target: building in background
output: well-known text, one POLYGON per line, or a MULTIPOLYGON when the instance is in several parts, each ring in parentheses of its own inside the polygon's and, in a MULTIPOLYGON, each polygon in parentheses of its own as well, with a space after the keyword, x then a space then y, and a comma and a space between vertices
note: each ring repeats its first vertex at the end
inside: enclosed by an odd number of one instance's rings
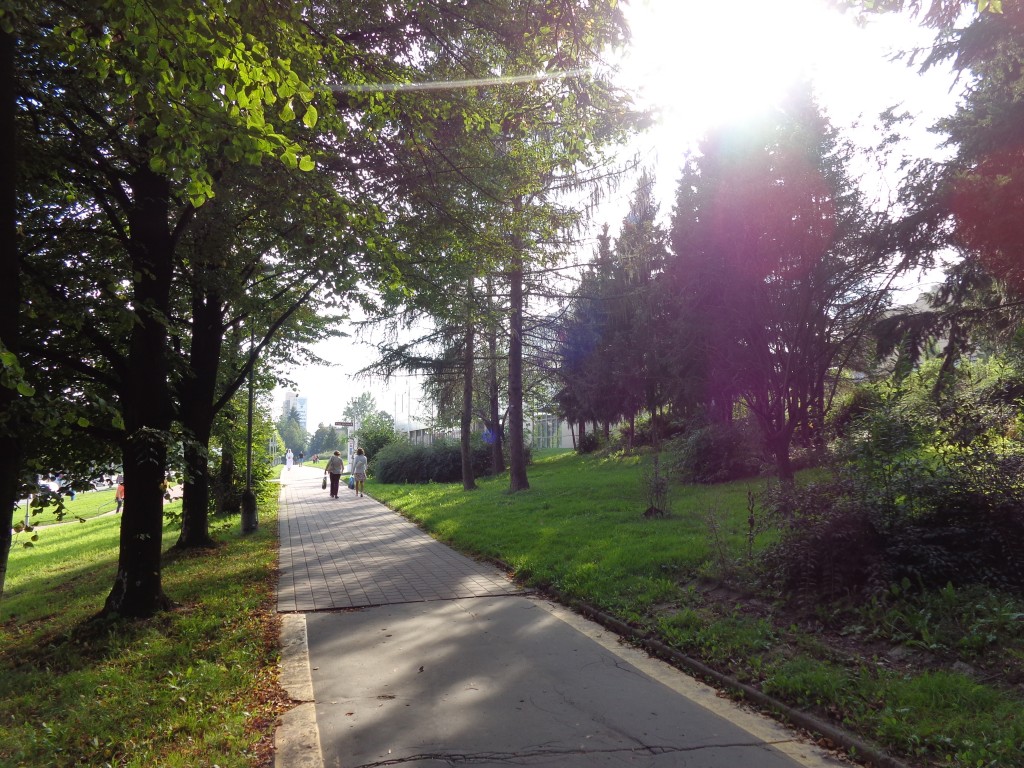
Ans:
POLYGON ((281 418, 287 417, 293 407, 297 411, 299 423, 304 431, 308 431, 307 423, 308 411, 308 405, 307 398, 301 397, 295 392, 287 392, 283 399, 281 409, 281 418))

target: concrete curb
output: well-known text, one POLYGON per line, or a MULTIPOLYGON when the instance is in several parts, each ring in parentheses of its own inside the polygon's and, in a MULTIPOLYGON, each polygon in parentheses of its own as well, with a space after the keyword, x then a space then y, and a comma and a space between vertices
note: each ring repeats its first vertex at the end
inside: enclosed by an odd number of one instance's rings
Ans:
POLYGON ((275 732, 275 768, 323 768, 323 760, 316 718, 315 702, 309 665, 305 614, 287 614, 281 616, 281 645, 280 682, 290 698, 299 704, 281 716, 281 724, 275 732))

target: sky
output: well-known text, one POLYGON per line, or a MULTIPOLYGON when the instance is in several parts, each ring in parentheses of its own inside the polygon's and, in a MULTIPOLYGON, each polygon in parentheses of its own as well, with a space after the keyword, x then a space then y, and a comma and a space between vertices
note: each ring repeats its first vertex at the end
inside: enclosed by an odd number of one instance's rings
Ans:
MULTIPOLYGON (((636 92, 638 103, 658 109, 659 122, 629 147, 655 175, 662 216, 667 218, 678 172, 700 136, 718 123, 741 120, 773 104, 797 78, 811 78, 820 102, 836 126, 844 129, 857 144, 868 146, 878 139, 876 115, 896 103, 915 117, 906 151, 916 155, 935 155, 939 139, 926 129, 954 106, 952 74, 938 68, 923 76, 904 62, 889 60, 893 51, 927 43, 931 34, 911 21, 889 14, 880 15, 861 28, 850 15, 827 8, 823 0, 728 0, 632 0, 624 6, 632 31, 632 43, 621 62, 620 83, 636 92)), ((390 382, 356 377, 357 372, 374 361, 377 350, 372 338, 351 337, 319 344, 314 351, 335 364, 331 367, 307 367, 287 372, 308 402, 308 428, 312 433, 318 423, 340 421, 346 403, 367 391, 374 396, 378 407, 395 416, 399 427, 423 417, 417 377, 399 377, 390 382)), ((596 222, 608 221, 614 231, 626 212, 632 183, 626 182, 610 199, 596 222)), ((875 174, 867 180, 866 193, 884 200, 894 191, 895 175, 875 174)), ((914 295, 935 277, 924 276, 906 289, 914 295)), ((275 391, 272 406, 276 418, 285 390, 275 391)), ((589 260, 592 245, 587 244, 579 258, 589 260)))

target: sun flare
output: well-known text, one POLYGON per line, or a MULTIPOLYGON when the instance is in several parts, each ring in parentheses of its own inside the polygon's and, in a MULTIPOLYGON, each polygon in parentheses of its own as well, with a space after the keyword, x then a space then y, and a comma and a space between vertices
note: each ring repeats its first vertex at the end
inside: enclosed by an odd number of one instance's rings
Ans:
POLYGON ((763 110, 779 100, 793 84, 812 75, 821 45, 834 38, 840 21, 816 0, 788 0, 782 4, 757 0, 732 0, 726 3, 695 2, 691 0, 635 0, 629 13, 634 38, 628 68, 630 76, 643 102, 657 108, 665 119, 698 130, 720 123, 734 121, 763 110))

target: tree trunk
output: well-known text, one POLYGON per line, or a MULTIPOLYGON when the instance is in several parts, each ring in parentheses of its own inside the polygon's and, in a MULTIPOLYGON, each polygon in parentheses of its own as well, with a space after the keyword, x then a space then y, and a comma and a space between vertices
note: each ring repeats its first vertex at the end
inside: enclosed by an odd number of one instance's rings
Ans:
POLYGON ((125 503, 121 517, 119 561, 113 587, 106 600, 102 614, 137 618, 148 617, 171 606, 171 602, 163 592, 161 566, 163 515, 163 491, 162 487, 167 451, 162 435, 152 432, 141 431, 134 433, 124 454, 125 503), (154 504, 159 506, 154 513, 154 504))
POLYGON ((241 496, 234 482, 234 455, 233 448, 229 445, 224 445, 222 451, 215 496, 217 513, 223 515, 239 514, 241 510, 241 496))
MULTIPOLYGON (((0 284, 0 341, 9 352, 17 355, 20 337, 19 328, 21 262, 17 239, 16 218, 16 159, 18 155, 15 145, 15 83, 14 66, 15 40, 13 34, 0 30, 0 144, 4 148, 0 155, 0 245, 4 274, 0 284)), ((0 412, 6 416, 0 437, 0 518, 0 597, 3 593, 12 542, 12 526, 22 465, 21 439, 19 433, 20 420, 13 407, 19 396, 16 389, 0 385, 0 412)))
POLYGON ((163 520, 163 484, 167 459, 167 440, 172 420, 169 376, 167 319, 169 315, 173 246, 168 226, 169 185, 166 179, 142 167, 131 178, 134 204, 128 212, 130 232, 129 252, 134 278, 133 304, 136 318, 129 341, 129 363, 121 393, 127 443, 124 449, 124 466, 126 501, 121 523, 120 549, 117 573, 103 612, 128 617, 148 617, 170 605, 162 590, 161 563, 163 520))
POLYGON ((514 268, 510 273, 510 296, 511 318, 509 353, 509 384, 508 388, 509 402, 508 414, 509 426, 510 471, 510 491, 517 492, 529 488, 525 457, 522 368, 523 364, 522 334, 523 328, 523 276, 521 255, 517 253, 514 268))
POLYGON ((473 467, 471 437, 473 405, 473 380, 475 365, 475 330, 472 316, 473 282, 472 277, 467 284, 467 314, 464 332, 463 385, 463 399, 461 413, 460 441, 463 489, 467 491, 476 489, 473 467))
MULTIPOLYGON (((503 446, 504 440, 500 410, 500 391, 498 379, 497 354, 497 324, 492 320, 488 326, 488 345, 489 357, 488 376, 489 394, 489 410, 492 427, 491 460, 491 475, 496 477, 505 471, 505 464, 503 446)), ((493 285, 490 276, 488 282, 488 297, 489 305, 492 310, 492 318, 495 314, 493 310, 493 285)))
POLYGON ((183 486, 183 507, 181 529, 175 548, 180 549, 213 548, 217 543, 209 536, 210 479, 208 449, 210 435, 208 430, 205 435, 193 433, 184 446, 184 455, 186 470, 183 486))
POLYGON ((790 457, 791 434, 787 429, 772 435, 766 439, 767 447, 775 459, 777 475, 780 482, 784 485, 792 485, 795 477, 790 457))
POLYGON ((183 492, 182 526, 176 549, 207 548, 217 546, 209 534, 210 476, 208 454, 209 443, 215 416, 214 407, 224 332, 219 296, 204 294, 197 286, 193 286, 192 334, 189 364, 191 374, 181 392, 182 411, 181 416, 182 425, 189 437, 184 449, 186 468, 183 492))

